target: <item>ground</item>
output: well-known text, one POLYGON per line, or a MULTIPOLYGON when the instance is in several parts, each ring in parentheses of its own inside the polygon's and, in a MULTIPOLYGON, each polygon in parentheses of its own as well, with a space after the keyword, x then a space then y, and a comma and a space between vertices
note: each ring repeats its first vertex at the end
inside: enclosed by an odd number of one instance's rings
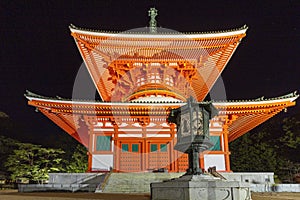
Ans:
MULTIPOLYGON (((19 193, 15 190, 0 190, 0 199, 3 200, 69 200, 74 199, 81 200, 85 200, 89 199, 90 200, 94 199, 103 200, 121 200, 119 199, 126 200, 149 200, 151 195, 145 194, 134 195, 124 194, 109 194, 97 193, 99 194, 91 193, 58 193, 60 192, 54 193, 19 193)), ((300 200, 300 193, 252 193, 252 200, 300 200)))

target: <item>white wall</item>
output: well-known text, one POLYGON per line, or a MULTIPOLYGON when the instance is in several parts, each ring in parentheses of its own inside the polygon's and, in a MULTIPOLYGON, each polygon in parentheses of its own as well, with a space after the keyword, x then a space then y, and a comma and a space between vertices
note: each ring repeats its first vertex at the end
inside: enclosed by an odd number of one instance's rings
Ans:
POLYGON ((208 154, 204 155, 204 169, 207 171, 208 168, 211 167, 216 166, 216 170, 219 171, 224 171, 226 170, 225 163, 225 156, 222 154, 208 154))
POLYGON ((103 170, 105 170, 109 171, 111 167, 112 169, 113 167, 113 155, 93 155, 92 158, 92 171, 103 170))

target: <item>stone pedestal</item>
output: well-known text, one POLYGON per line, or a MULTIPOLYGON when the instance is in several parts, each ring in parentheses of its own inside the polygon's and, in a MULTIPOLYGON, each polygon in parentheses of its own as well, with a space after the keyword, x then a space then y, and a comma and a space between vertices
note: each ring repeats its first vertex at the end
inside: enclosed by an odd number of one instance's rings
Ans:
POLYGON ((151 200, 172 200, 176 199, 181 200, 233 200, 251 200, 249 184, 237 181, 233 181, 221 180, 220 178, 216 178, 209 175, 185 175, 179 178, 163 182, 151 184, 151 200))

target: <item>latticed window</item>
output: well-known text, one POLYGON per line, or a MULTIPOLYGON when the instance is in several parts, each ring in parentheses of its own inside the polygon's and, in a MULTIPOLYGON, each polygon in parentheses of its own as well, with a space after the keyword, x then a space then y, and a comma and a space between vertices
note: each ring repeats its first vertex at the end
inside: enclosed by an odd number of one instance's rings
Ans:
POLYGON ((209 149, 211 150, 214 151, 220 151, 221 150, 220 137, 221 136, 210 136, 210 141, 215 145, 209 149))
POLYGON ((150 148, 151 152, 153 152, 157 151, 157 144, 151 144, 150 148))
POLYGON ((111 151, 111 136, 97 136, 96 145, 96 151, 111 151))
POLYGON ((129 150, 129 145, 127 144, 122 144, 122 148, 121 146, 122 150, 122 152, 128 152, 129 150))
POLYGON ((132 144, 132 152, 139 152, 139 145, 137 144, 132 144))
POLYGON ((167 144, 160 144, 160 152, 167 152, 167 144))
POLYGON ((137 86, 141 86, 145 84, 145 78, 143 77, 139 77, 137 80, 137 86))
POLYGON ((148 76, 148 82, 153 83, 161 83, 161 78, 158 72, 154 72, 156 73, 149 73, 148 76))
POLYGON ((151 144, 150 147, 150 152, 167 152, 167 144, 151 144))
POLYGON ((174 86, 174 82, 172 77, 168 76, 166 76, 165 80, 165 84, 170 86, 174 86))

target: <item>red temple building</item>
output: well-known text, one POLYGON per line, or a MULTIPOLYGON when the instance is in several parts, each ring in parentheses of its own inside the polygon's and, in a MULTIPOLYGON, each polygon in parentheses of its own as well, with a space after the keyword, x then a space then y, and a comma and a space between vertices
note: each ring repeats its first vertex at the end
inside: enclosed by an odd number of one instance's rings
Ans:
MULTIPOLYGON (((149 171, 162 168, 168 169, 169 172, 184 172, 188 166, 187 155, 173 149, 176 142, 176 128, 174 124, 168 124, 166 119, 171 109, 184 105, 188 97, 192 96, 199 101, 203 101, 227 64, 240 43, 246 35, 247 26, 235 30, 201 33, 141 33, 135 32, 115 33, 82 29, 71 25, 70 30, 85 64, 100 96, 103 101, 84 101, 59 98, 49 98, 29 92, 25 95, 29 105, 33 106, 79 142, 88 148, 88 171, 108 171, 112 169, 116 172, 132 172, 149 171)), ((200 157, 203 170, 215 165, 218 171, 230 171, 230 150, 228 144, 270 118, 288 107, 295 105, 295 99, 299 96, 294 93, 283 96, 267 99, 262 98, 244 101, 233 101, 213 102, 214 106, 219 110, 219 114, 210 121, 210 138, 216 144, 210 150, 201 153, 200 157)))

